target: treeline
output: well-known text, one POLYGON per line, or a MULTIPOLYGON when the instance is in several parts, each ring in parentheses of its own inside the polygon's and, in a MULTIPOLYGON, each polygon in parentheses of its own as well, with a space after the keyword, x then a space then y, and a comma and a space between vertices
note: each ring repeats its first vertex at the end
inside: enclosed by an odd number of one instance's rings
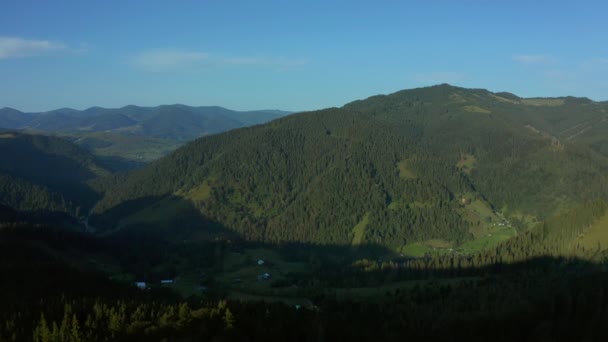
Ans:
POLYGON ((62 295, 23 302, 24 311, 10 310, 3 306, 0 310, 0 339, 4 341, 126 341, 139 340, 154 341, 173 340, 186 341, 213 340, 316 341, 320 340, 393 341, 407 339, 440 341, 461 340, 533 341, 542 340, 566 341, 583 339, 591 341, 605 340, 608 336, 604 325, 608 315, 608 294, 602 285, 608 280, 603 272, 577 274, 538 270, 450 281, 430 281, 397 288, 390 287, 367 299, 350 299, 328 289, 313 297, 314 306, 300 308, 279 303, 247 302, 212 300, 171 301, 149 294, 133 294, 128 298, 122 298, 115 293, 98 296, 72 294, 66 289, 62 295))
MULTIPOLYGON (((608 317, 608 292, 602 284, 608 282, 605 252, 594 251, 593 257, 572 243, 576 237, 608 212, 608 204, 603 201, 594 201, 550 219, 527 232, 500 245, 495 249, 472 256, 455 255, 406 260, 358 261, 351 267, 324 260, 321 245, 311 261, 313 273, 309 282, 303 282, 298 295, 310 298, 311 304, 300 307, 276 303, 225 301, 220 291, 205 298, 195 297, 184 300, 163 289, 142 290, 110 281, 104 275, 79 270, 67 264, 59 255, 71 255, 75 247, 95 253, 105 248, 98 238, 67 231, 38 228, 11 227, 0 230, 0 272, 12 276, 0 278, 0 340, 15 341, 31 340, 38 341, 226 340, 303 341, 332 340, 371 340, 394 341, 406 339, 449 340, 574 340, 583 338, 592 341, 608 338, 604 325, 608 317), (376 293, 356 295, 362 286, 376 293)), ((146 252, 135 245, 135 254, 146 252)), ((294 256, 305 251, 293 251, 294 256)))

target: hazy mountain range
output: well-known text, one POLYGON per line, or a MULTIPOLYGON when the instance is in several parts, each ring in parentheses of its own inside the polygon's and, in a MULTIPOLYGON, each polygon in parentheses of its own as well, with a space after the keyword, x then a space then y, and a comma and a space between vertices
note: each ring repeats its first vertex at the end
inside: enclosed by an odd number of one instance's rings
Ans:
POLYGON ((245 111, 239 112, 216 106, 204 107, 193 107, 178 104, 174 105, 164 105, 156 107, 140 107, 131 105, 120 108, 112 109, 93 107, 82 111, 66 108, 37 113, 24 113, 11 108, 0 108, 0 128, 24 129, 54 132, 112 132, 127 133, 183 141, 187 141, 205 135, 221 132, 240 127, 262 123, 290 113, 285 111, 275 110, 245 111))
POLYGON ((279 110, 235 111, 216 106, 202 107, 193 107, 177 104, 149 107, 127 106, 115 109, 92 107, 82 111, 66 108, 37 113, 24 113, 11 108, 0 108, 0 128, 20 130, 25 132, 46 134, 50 133, 66 138, 83 147, 101 158, 108 167, 118 170, 136 167, 165 155, 184 143, 199 137, 266 122, 291 113, 279 110))

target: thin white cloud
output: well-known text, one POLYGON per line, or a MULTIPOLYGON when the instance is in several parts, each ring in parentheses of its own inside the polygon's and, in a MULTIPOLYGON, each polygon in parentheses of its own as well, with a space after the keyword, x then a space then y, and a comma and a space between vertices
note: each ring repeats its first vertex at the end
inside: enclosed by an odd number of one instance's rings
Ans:
POLYGON ((15 37, 0 37, 0 59, 22 58, 49 54, 60 51, 70 50, 67 46, 60 42, 56 42, 47 40, 34 40, 15 37))
POLYGON ((545 55, 538 55, 522 54, 512 55, 512 60, 519 63, 526 65, 537 65, 548 64, 553 62, 553 58, 549 56, 545 55))
POLYGON ((151 50, 140 53, 131 59, 132 64, 144 70, 156 72, 187 70, 198 70, 212 67, 229 66, 255 66, 270 67, 279 70, 286 70, 298 67, 307 63, 306 60, 297 59, 275 58, 277 59, 253 57, 224 57, 212 55, 206 52, 182 50, 151 50))
POLYGON ((459 82, 465 78, 465 74, 460 72, 431 72, 427 73, 420 73, 415 75, 415 80, 419 83, 425 85, 431 85, 445 83, 449 83, 451 84, 459 82))

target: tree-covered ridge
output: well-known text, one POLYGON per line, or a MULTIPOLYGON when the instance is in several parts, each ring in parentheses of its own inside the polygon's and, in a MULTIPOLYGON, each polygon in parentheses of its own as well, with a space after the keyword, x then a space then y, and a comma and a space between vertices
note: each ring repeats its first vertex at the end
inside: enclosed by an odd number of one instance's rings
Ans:
POLYGON ((0 137, 0 190, 0 203, 19 210, 34 211, 60 211, 76 215, 82 215, 96 202, 97 194, 86 183, 97 177, 109 176, 109 172, 99 165, 92 155, 75 145, 63 139, 40 135, 32 135, 13 132, 1 132, 0 137))
POLYGON ((441 85, 434 87, 402 91, 386 96, 377 96, 336 108, 293 115, 264 125, 198 139, 146 168, 99 182, 98 187, 105 189, 105 197, 96 207, 99 220, 109 228, 151 204, 140 199, 176 197, 192 202, 202 214, 249 239, 267 241, 293 241, 336 244, 375 243, 396 247, 412 242, 433 239, 451 240, 457 243, 470 239, 476 228, 486 225, 489 218, 473 211, 468 203, 476 201, 503 215, 508 219, 526 226, 531 218, 542 219, 583 201, 605 197, 608 192, 608 160, 585 145, 555 135, 548 128, 561 129, 571 117, 562 113, 578 110, 583 118, 595 117, 604 110, 603 104, 565 98, 559 106, 540 101, 530 103, 513 95, 441 85), (545 121, 554 126, 541 126, 545 121))

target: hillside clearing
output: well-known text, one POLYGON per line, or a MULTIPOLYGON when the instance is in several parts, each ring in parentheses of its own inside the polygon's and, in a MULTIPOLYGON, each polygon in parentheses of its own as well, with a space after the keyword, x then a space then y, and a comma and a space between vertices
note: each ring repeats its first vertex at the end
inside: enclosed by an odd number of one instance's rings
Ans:
POLYGON ((366 213, 363 218, 352 230, 353 234, 352 242, 352 246, 357 246, 359 245, 363 242, 365 234, 365 229, 369 221, 369 213, 366 213))

